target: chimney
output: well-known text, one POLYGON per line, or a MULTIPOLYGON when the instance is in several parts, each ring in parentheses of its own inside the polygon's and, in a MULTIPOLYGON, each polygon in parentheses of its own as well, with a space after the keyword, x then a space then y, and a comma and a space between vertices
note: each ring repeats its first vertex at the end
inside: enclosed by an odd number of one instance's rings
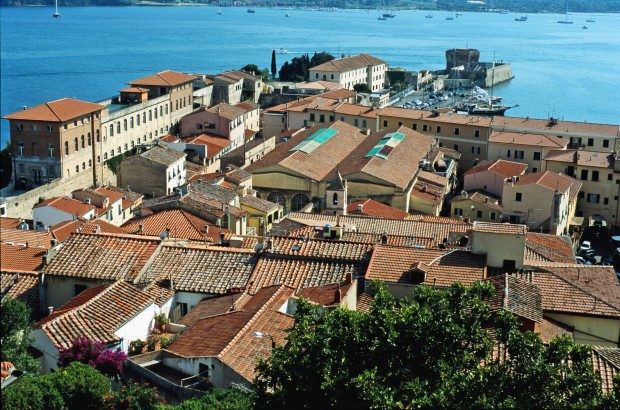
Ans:
POLYGON ((99 234, 101 232, 101 228, 99 224, 96 224, 95 227, 95 233, 99 234))
POLYGON ((48 309, 48 315, 51 315, 53 312, 54 311, 54 307, 53 306, 49 306, 48 309))
POLYGON ((361 213, 363 210, 363 204, 358 204, 357 207, 357 211, 361 213))
POLYGON ((334 302, 336 303, 340 303, 342 298, 342 294, 341 289, 339 284, 335 292, 334 293, 334 302))
POLYGON ((203 228, 203 232, 205 233, 209 233, 209 225, 207 224, 205 224, 203 228))
POLYGON ((91 199, 89 198, 85 198, 85 201, 84 201, 87 205, 91 205, 91 199))
POLYGON ((351 284, 352 282, 352 276, 351 272, 348 272, 345 277, 345 283, 347 284, 351 284))
POLYGON ((225 233, 224 235, 223 231, 221 234, 220 232, 220 244, 224 244, 225 233))
POLYGON ((28 248, 29 247, 29 243, 27 242, 25 242, 25 248, 28 248))
POLYGON ((143 224, 139 224, 138 229, 138 234, 143 234, 144 232, 144 226, 143 224))

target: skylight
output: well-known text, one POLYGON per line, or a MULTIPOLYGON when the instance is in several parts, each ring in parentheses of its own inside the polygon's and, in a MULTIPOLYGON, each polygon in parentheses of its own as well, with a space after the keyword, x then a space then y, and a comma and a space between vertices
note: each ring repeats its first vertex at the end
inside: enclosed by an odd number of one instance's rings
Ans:
POLYGON ((291 151, 301 151, 309 154, 316 149, 326 142, 339 132, 335 129, 329 128, 323 128, 316 131, 315 132, 293 148, 292 147, 291 151))
POLYGON ((388 133, 366 154, 366 158, 375 156, 381 158, 386 159, 391 151, 405 138, 405 134, 398 132, 388 133))

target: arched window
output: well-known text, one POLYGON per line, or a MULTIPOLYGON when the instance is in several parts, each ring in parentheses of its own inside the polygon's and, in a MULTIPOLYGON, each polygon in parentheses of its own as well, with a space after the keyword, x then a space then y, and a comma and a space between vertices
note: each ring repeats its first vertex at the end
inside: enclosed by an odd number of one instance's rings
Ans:
POLYGON ((163 116, 163 106, 160 106, 159 109, 160 111, 159 112, 160 116, 163 116))
POLYGON ((109 127, 109 135, 110 137, 114 136, 114 128, 113 124, 110 124, 109 127))
POLYGON ((90 158, 88 161, 88 166, 89 168, 92 167, 92 161, 90 158))
POLYGON ((121 129, 120 122, 117 122, 116 127, 116 132, 119 133, 121 132, 121 129))
POLYGON ((100 131, 98 130, 96 130, 96 141, 99 142, 100 142, 100 131))
POLYGON ((127 119, 124 119, 123 124, 123 130, 126 131, 127 131, 127 119))
POLYGON ((140 115, 138 115, 140 114, 136 115, 136 122, 139 127, 140 123, 140 115))
POLYGON ((64 144, 65 155, 69 155, 69 146, 67 141, 65 141, 64 144))
POLYGON ((143 113, 143 117, 142 119, 143 123, 146 123, 147 119, 146 121, 146 112, 143 113))
POLYGON ((166 103, 165 108, 165 114, 168 114, 168 106, 166 103))
POLYGON ((133 128, 134 126, 134 120, 132 116, 130 119, 130 128, 133 128))
POLYGON ((104 153, 104 161, 108 159, 108 154, 106 153, 108 152, 104 153))
POLYGON ((148 114, 148 118, 150 122, 152 119, 152 110, 149 110, 148 114))
POLYGON ((84 148, 85 148, 85 139, 84 135, 81 135, 81 147, 84 148))
POLYGON ((273 191, 268 195, 267 200, 270 202, 279 204, 283 206, 285 206, 286 202, 284 195, 279 192, 275 191, 273 191))
POLYGON ((74 147, 75 151, 78 151, 79 148, 78 143, 78 139, 76 136, 74 139, 74 147))
POLYGON ((89 131, 87 134, 87 142, 90 147, 91 145, 91 135, 89 131))
POLYGON ((79 165, 76 165, 75 169, 76 167, 76 173, 79 173, 79 165))
POLYGON ((338 205, 338 195, 335 191, 333 194, 332 202, 334 206, 337 205, 338 205))
POLYGON ((302 208, 310 202, 310 200, 307 195, 306 195, 302 193, 298 193, 293 196, 291 202, 291 209, 293 212, 301 210, 302 208))

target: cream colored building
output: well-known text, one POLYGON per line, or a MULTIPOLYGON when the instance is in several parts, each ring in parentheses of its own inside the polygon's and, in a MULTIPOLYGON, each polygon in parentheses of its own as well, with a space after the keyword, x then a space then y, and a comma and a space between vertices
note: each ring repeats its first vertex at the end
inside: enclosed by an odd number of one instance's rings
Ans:
POLYGON ((294 110, 289 111, 288 119, 290 129, 294 129, 311 126, 314 124, 331 123, 337 121, 345 122, 363 131, 373 132, 377 130, 377 123, 376 110, 373 108, 319 97, 302 110, 294 110))
POLYGON ((450 202, 451 206, 451 216, 466 219, 470 221, 493 222, 499 222, 501 217, 503 208, 501 202, 501 198, 493 196, 484 191, 477 190, 471 191, 464 191, 459 195, 452 198, 450 202))
POLYGON ((505 180, 512 177, 523 175, 527 168, 526 164, 500 159, 493 161, 484 161, 466 171, 463 176, 463 189, 466 191, 480 190, 495 196, 501 198, 504 188, 505 180))
POLYGON ((213 77, 214 85, 213 83, 212 103, 217 104, 223 102, 233 105, 238 104, 242 99, 244 78, 234 78, 223 75, 217 75, 213 77))
POLYGON ((578 179, 582 182, 576 214, 581 217, 599 217, 613 225, 619 225, 620 189, 620 163, 612 153, 587 151, 565 150, 567 151, 550 151, 544 159, 544 166, 546 170, 563 173, 578 179))
POLYGON ((309 81, 326 81, 339 83, 344 87, 351 89, 357 84, 367 84, 372 92, 383 90, 386 84, 386 78, 387 64, 383 61, 367 54, 359 54, 361 55, 332 60, 309 69, 309 81))
POLYGON ((568 235, 568 228, 575 214, 578 194, 582 186, 581 182, 565 175, 548 171, 543 171, 519 176, 505 182, 502 198, 503 212, 502 217, 512 223, 521 223, 534 230, 540 229, 556 235, 568 235))
POLYGON ((509 132, 504 132, 492 131, 488 144, 488 160, 505 159, 509 161, 514 161, 526 164, 528 172, 537 172, 543 170, 543 158, 552 150, 566 150, 570 142, 570 139, 551 135, 509 132))

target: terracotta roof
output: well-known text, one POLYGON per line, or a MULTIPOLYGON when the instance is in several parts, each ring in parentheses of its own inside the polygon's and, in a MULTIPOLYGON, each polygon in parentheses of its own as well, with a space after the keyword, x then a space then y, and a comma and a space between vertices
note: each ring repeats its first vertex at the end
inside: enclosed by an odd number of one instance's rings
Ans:
POLYGON ((373 301, 373 297, 370 293, 362 292, 364 293, 359 293, 357 297, 357 303, 356 310, 361 311, 359 312, 369 313, 372 307, 373 301))
POLYGON ((175 295, 175 291, 168 286, 164 286, 160 284, 154 282, 144 287, 143 291, 151 297, 160 308, 169 301, 175 295))
POLYGON ((473 190, 471 191, 467 191, 467 196, 465 197, 461 195, 453 197, 451 200, 451 203, 457 203, 461 201, 465 201, 470 200, 491 209, 501 212, 503 208, 501 202, 501 198, 496 197, 489 193, 485 191, 481 190, 473 190))
POLYGON ((340 72, 344 72, 376 65, 386 65, 385 62, 369 54, 362 53, 358 55, 339 59, 335 59, 310 68, 310 70, 340 72))
POLYGON ((343 234, 341 239, 345 241, 373 244, 382 244, 386 236, 387 242, 383 244, 395 246, 421 248, 432 248, 437 246, 440 240, 429 237, 401 236, 395 235, 385 235, 379 234, 365 233, 347 232, 343 234))
POLYGON ((254 81, 261 81, 261 77, 258 75, 252 74, 249 72, 244 71, 240 70, 233 70, 231 71, 227 71, 220 74, 219 76, 227 77, 235 79, 246 79, 254 81))
POLYGON ((266 109, 265 111, 272 113, 294 111, 303 112, 306 108, 308 106, 316 100, 319 99, 327 100, 328 99, 334 101, 345 101, 357 95, 354 91, 344 88, 340 88, 338 89, 329 91, 316 95, 305 97, 298 100, 277 105, 266 109))
POLYGON ((547 161, 572 163, 582 166, 601 168, 613 168, 615 159, 613 153, 603 152, 584 151, 570 150, 550 150, 544 158, 547 161))
POLYGON ((182 317, 179 323, 188 327, 192 327, 200 320, 209 317, 216 316, 235 311, 235 306, 242 306, 245 300, 238 301, 243 297, 248 297, 248 295, 244 293, 236 293, 233 294, 203 299, 194 306, 186 315, 182 317))
POLYGON ((602 386, 602 391, 604 394, 608 394, 614 391, 614 378, 620 371, 620 348, 616 347, 610 347, 596 346, 592 348, 592 362, 594 371, 600 375, 602 386))
POLYGON ((245 101, 240 102, 237 104, 235 106, 244 110, 247 112, 260 108, 260 105, 253 102, 254 101, 249 100, 245 100, 245 101))
POLYGON ((537 332, 541 339, 543 343, 548 344, 553 338, 566 335, 571 337, 573 336, 572 329, 565 325, 550 318, 543 316, 543 320, 538 323, 538 327, 537 332))
POLYGON ((242 168, 235 168, 231 170, 226 172, 225 173, 225 179, 237 185, 252 178, 252 174, 246 170, 242 168))
POLYGON ((162 86, 166 87, 171 86, 176 86, 193 81, 197 77, 178 72, 167 70, 148 76, 144 77, 134 80, 129 83, 132 86, 162 86))
POLYGON ((4 272, 4 270, 0 276, 1 280, 1 289, 0 294, 2 298, 9 296, 13 299, 18 299, 26 303, 35 313, 39 308, 39 274, 26 272, 4 272))
POLYGON ((238 106, 234 106, 224 102, 218 104, 207 109, 208 112, 216 114, 227 119, 232 120, 241 117, 246 113, 246 109, 238 106))
POLYGON ((500 234, 521 234, 525 235, 527 232, 527 227, 524 225, 504 223, 495 223, 475 221, 473 224, 473 231, 478 232, 500 234))
POLYGON ((237 218, 239 218, 247 214, 247 212, 235 206, 224 204, 226 211, 222 209, 223 201, 207 195, 203 192, 191 191, 189 193, 180 198, 173 198, 173 201, 177 200, 183 205, 200 214, 207 214, 217 218, 223 217, 227 212, 237 218))
POLYGON ((309 89, 328 90, 332 90, 342 88, 342 85, 339 83, 327 81, 311 81, 295 84, 295 89, 309 89))
POLYGON ((570 240, 559 236, 529 232, 526 235, 525 261, 544 261, 566 263, 575 263, 575 257, 570 240))
POLYGON ((350 99, 356 96, 356 92, 352 90, 345 88, 340 88, 335 90, 331 90, 320 94, 320 97, 324 98, 328 98, 336 100, 345 100, 350 99))
POLYGON ((4 230, 5 229, 17 229, 22 222, 24 220, 22 220, 18 218, 0 217, 0 229, 4 230))
POLYGON ((543 310, 545 311, 586 315, 591 316, 620 317, 620 286, 613 267, 596 265, 592 266, 574 264, 544 263, 535 264, 535 271, 533 275, 533 282, 541 289, 543 310))
POLYGON ((148 89, 139 87, 128 87, 121 89, 120 92, 133 93, 144 93, 148 92, 148 89))
POLYGON ((64 221, 50 227, 50 233, 54 238, 60 242, 64 242, 71 234, 80 232, 93 234, 98 233, 125 234, 129 232, 121 227, 118 227, 104 220, 86 220, 82 218, 70 221, 64 221))
POLYGON ((46 254, 47 248, 43 248, 30 246, 14 245, 9 244, 2 242, 4 243, 0 243, 0 271, 9 271, 32 272, 38 271, 43 267, 45 254, 46 254))
POLYGON ((617 125, 590 123, 569 121, 556 121, 555 124, 548 119, 523 118, 513 117, 496 116, 492 118, 492 125, 495 130, 514 129, 520 130, 525 129, 529 132, 534 132, 546 134, 579 133, 586 135, 598 135, 612 137, 616 137, 620 136, 620 127, 617 125))
POLYGON ((495 288, 495 295, 489 302, 492 311, 496 311, 501 309, 506 310, 518 316, 523 317, 536 322, 541 322, 543 317, 540 291, 537 286, 525 280, 505 273, 504 274, 487 279, 495 288))
POLYGON ((78 118, 92 113, 99 112, 105 108, 104 106, 71 98, 64 98, 45 103, 6 115, 4 118, 10 120, 42 121, 51 122, 64 122, 78 118))
POLYGON ((130 233, 139 235, 158 236, 167 229, 170 229, 170 238, 178 238, 212 242, 219 241, 221 233, 230 234, 230 230, 219 227, 209 222, 186 211, 178 209, 165 209, 142 218, 133 219, 122 225, 123 229, 130 233), (207 225, 209 232, 204 232, 207 225))
POLYGON ((0 242, 16 245, 27 245, 31 247, 37 247, 47 249, 51 248, 51 240, 54 238, 50 232, 41 230, 28 230, 8 228, 0 228, 0 242))
POLYGON ((569 144, 570 140, 565 138, 559 137, 553 135, 507 132, 503 132, 493 131, 489 138, 489 142, 501 143, 519 145, 527 145, 556 148, 565 148, 569 144))
POLYGON ((291 138, 286 142, 277 145, 275 149, 271 151, 259 160, 248 166, 246 170, 254 174, 259 173, 264 169, 269 169, 275 166, 280 166, 293 174, 298 175, 317 181, 329 180, 334 175, 335 169, 357 146, 363 142, 366 136, 360 133, 358 129, 343 122, 338 121, 326 128, 312 127, 291 138), (298 145, 315 133, 324 129, 328 129, 338 131, 335 135, 310 152, 295 149, 298 145))
POLYGON ((121 326, 153 304, 153 300, 150 296, 124 281, 118 281, 113 284, 92 288, 83 292, 67 302, 48 317, 38 322, 34 327, 42 329, 56 347, 60 349, 70 347, 74 340, 81 336, 85 336, 93 340, 107 343, 120 341, 120 337, 115 334, 121 326))
POLYGON ((457 282, 470 285, 477 281, 485 279, 486 275, 486 256, 458 250, 453 251, 422 249, 377 245, 375 249, 367 270, 366 279, 408 284, 423 283, 439 286, 449 286, 457 282), (415 270, 425 273, 421 276, 422 282, 417 282, 410 273, 415 270))
POLYGON ((448 186, 448 177, 422 170, 418 173, 418 180, 425 182, 430 183, 444 189, 448 186))
POLYGON ((322 259, 331 259, 351 261, 368 261, 372 248, 370 244, 342 241, 337 241, 321 239, 309 239, 275 236, 271 238, 271 248, 265 247, 265 254, 278 255, 282 256, 284 255, 300 257, 306 257, 322 259))
POLYGON ((514 182, 514 186, 522 186, 535 184, 553 191, 557 191, 562 193, 566 193, 571 191, 578 192, 581 187, 582 183, 579 181, 566 175, 557 173, 550 171, 545 171, 543 172, 539 172, 526 174, 519 176, 517 180, 514 182))
POLYGON ((489 171, 504 178, 509 178, 513 176, 518 176, 524 174, 527 168, 527 164, 499 159, 492 162, 484 161, 465 172, 464 175, 470 175, 478 172, 489 171))
POLYGON ((146 237, 134 235, 120 234, 93 234, 79 233, 70 236, 57 253, 45 270, 46 274, 51 275, 77 277, 102 280, 112 280, 123 279, 131 281, 135 278, 158 247, 160 242, 159 238, 146 237), (81 255, 77 259, 76 255, 81 255))
POLYGON ((341 302, 347 294, 354 286, 352 282, 350 283, 345 281, 345 282, 305 288, 298 291, 297 296, 301 298, 304 298, 314 303, 324 306, 339 306, 341 302))
POLYGON ((320 97, 307 105, 305 111, 313 110, 324 111, 337 114, 341 114, 369 118, 376 118, 378 110, 373 107, 364 106, 320 97))
POLYGON ((169 166, 181 159, 186 157, 186 153, 167 148, 163 146, 156 146, 139 155, 144 158, 165 166, 169 166))
POLYGON ((445 194, 442 190, 438 189, 435 185, 424 183, 418 180, 413 187, 410 193, 410 195, 415 197, 423 201, 428 202, 436 206, 441 205, 443 201, 445 194))
POLYGON ((409 187, 419 169, 419 162, 423 160, 431 150, 434 139, 403 126, 402 126, 395 130, 388 130, 372 134, 364 138, 351 153, 341 160, 338 169, 345 179, 353 178, 357 180, 364 177, 355 174, 365 174, 373 178, 384 181, 403 190, 409 187), (382 138, 389 138, 388 142, 375 154, 369 155, 386 139, 382 138), (400 142, 391 142, 396 140, 391 135, 402 135, 400 142))
POLYGON ((34 209, 46 206, 49 206, 62 211, 78 216, 83 217, 91 211, 95 210, 97 208, 95 206, 87 204, 69 197, 52 197, 41 202, 37 204, 33 207, 34 209))
POLYGON ((243 206, 249 207, 265 213, 268 213, 278 209, 282 206, 281 205, 253 196, 249 195, 245 195, 240 198, 240 204, 243 206))
POLYGON ((347 214, 358 214, 381 218, 394 219, 405 219, 410 215, 406 212, 397 208, 387 205, 371 199, 352 201, 347 207, 347 214))
POLYGON ((184 141, 189 144, 203 145, 207 145, 207 159, 210 159, 214 157, 225 148, 229 147, 232 142, 228 139, 218 135, 214 135, 205 133, 190 137, 184 141))
POLYGON ((441 113, 436 115, 431 111, 417 110, 391 106, 387 106, 379 110, 377 114, 380 117, 387 117, 408 119, 415 120, 423 120, 430 123, 435 123, 459 125, 465 125, 478 126, 482 128, 489 127, 491 123, 491 117, 464 115, 453 113, 441 113))
POLYGON ((181 246, 164 245, 156 256, 139 281, 145 283, 153 281, 160 282, 171 281, 173 288, 178 291, 211 294, 224 294, 237 291, 244 288, 256 263, 257 258, 254 251, 230 248, 213 248, 195 245, 181 246))

